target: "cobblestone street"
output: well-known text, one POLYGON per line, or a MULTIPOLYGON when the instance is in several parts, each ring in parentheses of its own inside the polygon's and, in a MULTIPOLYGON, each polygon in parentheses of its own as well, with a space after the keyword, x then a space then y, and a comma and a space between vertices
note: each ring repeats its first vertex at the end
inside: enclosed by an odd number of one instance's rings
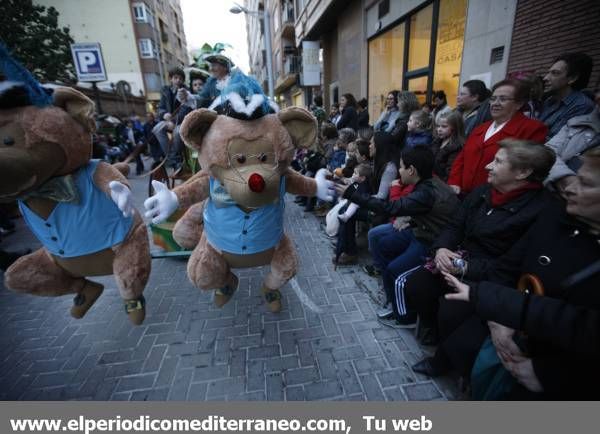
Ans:
MULTIPOLYGON (((367 277, 356 267, 333 268, 331 243, 319 226, 322 220, 304 212, 287 195, 286 230, 296 245, 300 259, 296 291, 290 282, 283 289, 284 310, 278 315, 267 312, 259 290, 266 269, 236 270, 240 280, 239 289, 229 304, 219 310, 212 304, 212 293, 200 292, 186 279, 186 260, 167 258, 153 260, 151 277, 146 289, 147 315, 144 325, 136 327, 129 323, 112 276, 97 280, 105 285, 105 292, 82 320, 70 318, 71 297, 47 298, 20 295, 2 288, 0 294, 0 400, 372 400, 431 400, 460 399, 456 379, 444 378, 434 381, 413 373, 409 366, 422 357, 425 350, 416 343, 413 330, 397 330, 382 326, 375 318, 377 282, 367 277)), ((40 245, 18 219, 17 232, 2 239, 2 248, 8 250, 40 245)), ((147 178, 130 179, 139 210, 146 196, 147 178)))

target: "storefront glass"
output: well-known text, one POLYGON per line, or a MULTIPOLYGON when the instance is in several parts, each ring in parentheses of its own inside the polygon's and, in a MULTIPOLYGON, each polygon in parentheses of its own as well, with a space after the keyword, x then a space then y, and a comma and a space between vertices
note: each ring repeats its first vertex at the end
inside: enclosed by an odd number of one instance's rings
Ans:
POLYGON ((369 76, 368 83, 369 113, 374 122, 381 112, 387 92, 393 89, 414 91, 422 103, 427 100, 429 74, 433 74, 432 91, 445 90, 449 104, 454 107, 458 88, 465 27, 467 0, 440 0, 410 15, 402 22, 369 41, 369 76), (430 65, 434 8, 439 3, 437 34, 435 40, 435 61, 430 65), (403 67, 405 47, 409 51, 405 70, 403 67), (408 23, 409 27, 409 39, 405 40, 405 27, 408 23))
POLYGON ((444 90, 446 94, 449 105, 455 106, 459 82, 462 55, 464 40, 467 0, 440 1, 440 7, 437 36, 433 86, 433 90, 444 90))
POLYGON ((433 6, 431 5, 411 16, 410 21, 409 53, 408 60, 408 71, 428 67, 429 63, 431 39, 432 21, 432 16, 433 6))
POLYGON ((389 91, 402 89, 405 30, 404 24, 401 24, 369 42, 369 99, 368 97, 370 118, 372 123, 376 121, 384 107, 386 97, 389 91))

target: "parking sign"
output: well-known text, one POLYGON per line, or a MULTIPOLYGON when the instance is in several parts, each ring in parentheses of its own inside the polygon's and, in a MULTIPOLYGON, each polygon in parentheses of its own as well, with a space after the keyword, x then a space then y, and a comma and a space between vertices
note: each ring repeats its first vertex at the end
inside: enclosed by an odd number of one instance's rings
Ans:
POLYGON ((101 48, 99 43, 75 43, 70 45, 76 70, 79 81, 86 82, 91 82, 106 81, 107 78, 102 56, 101 48))

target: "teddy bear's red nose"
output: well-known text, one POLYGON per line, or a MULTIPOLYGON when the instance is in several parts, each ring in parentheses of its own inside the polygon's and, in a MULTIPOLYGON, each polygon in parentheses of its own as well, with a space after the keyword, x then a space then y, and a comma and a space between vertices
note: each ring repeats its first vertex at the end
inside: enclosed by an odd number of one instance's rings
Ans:
POLYGON ((259 193, 263 191, 265 187, 265 183, 264 179, 261 175, 257 173, 253 173, 249 178, 248 183, 250 190, 253 192, 259 193))

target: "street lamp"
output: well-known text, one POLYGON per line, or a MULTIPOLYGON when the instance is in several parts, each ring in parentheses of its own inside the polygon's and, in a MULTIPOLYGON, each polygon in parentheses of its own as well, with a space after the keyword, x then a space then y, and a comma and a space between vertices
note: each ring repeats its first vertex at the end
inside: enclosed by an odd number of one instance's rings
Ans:
POLYGON ((265 43, 267 67, 268 92, 270 100, 274 101, 274 88, 272 68, 272 51, 271 40, 270 17, 266 6, 266 4, 262 13, 259 11, 251 11, 236 2, 230 9, 230 12, 234 14, 244 13, 256 17, 261 20, 263 20, 265 32, 265 43))

